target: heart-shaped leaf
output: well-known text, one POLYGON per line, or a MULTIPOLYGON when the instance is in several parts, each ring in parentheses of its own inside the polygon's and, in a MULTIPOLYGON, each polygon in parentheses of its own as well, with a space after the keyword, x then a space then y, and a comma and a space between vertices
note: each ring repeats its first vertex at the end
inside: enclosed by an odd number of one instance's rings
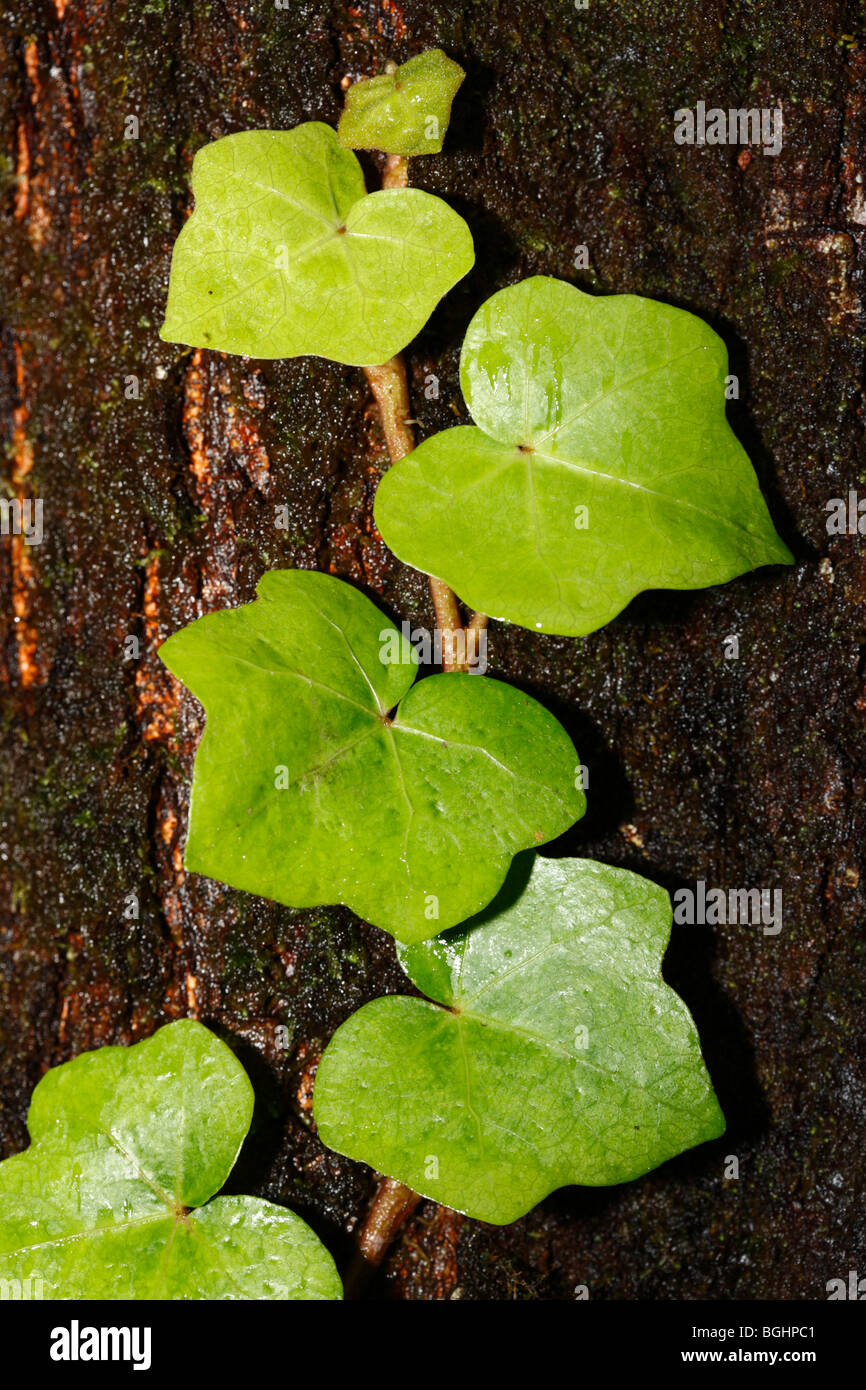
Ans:
POLYGON ((455 427, 425 441, 386 475, 379 488, 374 513, 383 538, 401 560, 446 581, 469 605, 524 626, 561 634, 583 635, 611 620, 641 589, 690 589, 721 583, 759 565, 792 562, 791 554, 774 531, 751 465, 725 418, 726 348, 709 326, 687 312, 628 294, 597 299, 560 280, 537 276, 493 295, 472 319, 461 354, 461 388, 478 427, 455 427))
POLYGON ((253 1111, 253 1092, 245 1072, 228 1047, 199 1023, 186 1019, 161 1028, 152 1038, 129 1047, 105 1047, 50 1070, 35 1088, 29 1113, 30 1148, 0 1164, 0 1275, 7 1287, 49 1299, 211 1299, 340 1299, 342 1288, 330 1255, 304 1221, 290 1211, 253 1197, 229 1196, 209 1200, 227 1179, 248 1129, 253 1111))
POLYGON ((208 722, 196 760, 185 861, 189 869, 297 908, 340 902, 406 942, 423 939, 456 924, 487 904, 501 886, 514 853, 562 834, 585 810, 573 744, 557 721, 530 697, 493 679, 467 674, 433 675, 413 686, 417 665, 412 646, 366 597, 334 577, 288 569, 263 576, 257 602, 202 618, 168 640, 159 653, 167 665, 202 701, 208 722))
POLYGON ((633 873, 585 860, 550 860, 537 857, 526 880, 526 864, 518 860, 500 896, 481 919, 443 937, 399 951, 410 978, 432 1001, 390 995, 367 1004, 338 1029, 321 1059, 315 1084, 314 1111, 322 1142, 439 1202, 491 1223, 507 1223, 521 1216, 552 1190, 566 1184, 606 1185, 634 1179, 682 1150, 722 1134, 724 1122, 703 1063, 698 1039, 686 1005, 661 979, 660 966, 672 923, 667 893, 633 873))
POLYGON ((341 144, 354 149, 373 149, 404 156, 417 156, 439 153, 448 127, 453 99, 465 76, 463 69, 437 48, 418 55, 394 70, 353 84, 347 91, 337 133, 341 144))
POLYGON ((463 219, 441 200, 418 189, 390 189, 367 194, 357 157, 339 145, 334 130, 314 121, 288 131, 250 131, 228 136, 202 148, 195 157, 192 180, 197 206, 178 236, 173 255, 163 339, 267 359, 313 354, 354 365, 380 364, 401 350, 422 328, 439 300, 474 264, 472 237, 463 219))

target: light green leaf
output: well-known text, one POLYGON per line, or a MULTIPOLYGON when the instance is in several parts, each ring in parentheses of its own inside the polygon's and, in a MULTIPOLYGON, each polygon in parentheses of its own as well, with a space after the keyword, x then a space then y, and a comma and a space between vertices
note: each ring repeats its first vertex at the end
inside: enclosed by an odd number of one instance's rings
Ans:
POLYGON ((232 1169, 251 1120, 254 1094, 244 1071, 228 1047, 199 1023, 186 1019, 161 1028, 152 1038, 129 1047, 105 1047, 50 1070, 35 1088, 29 1114, 30 1148, 0 1164, 0 1286, 8 1295, 66 1299, 125 1300, 250 1299, 317 1300, 342 1298, 341 1287, 332 1259, 310 1228, 293 1212, 247 1195, 212 1198, 232 1169))
POLYGON ((340 147, 334 130, 314 121, 288 131, 250 131, 228 136, 202 148, 195 157, 192 179, 197 206, 178 237, 173 253, 166 318, 160 336, 172 341, 265 359, 314 354, 355 366, 385 362, 417 335, 440 299, 474 265, 472 237, 463 219, 441 200, 418 189, 392 189, 366 194, 361 167, 353 153, 340 147))
POLYGON ((537 276, 493 295, 474 316, 462 348, 461 385, 477 427, 455 427, 425 441, 386 475, 378 490, 374 514, 383 538, 401 560, 446 581, 470 607, 548 633, 581 635, 606 624, 639 592, 648 588, 691 589, 721 583, 757 566, 792 562, 791 554, 774 531, 751 465, 725 418, 726 348, 705 322, 679 309, 627 294, 597 299, 562 281, 537 276))
POLYGON ((340 580, 312 572, 285 570, 265 574, 255 603, 206 616, 166 641, 161 658, 204 704, 208 721, 196 761, 185 862, 189 869, 297 908, 340 902, 406 942, 426 938, 482 909, 499 889, 514 854, 563 833, 585 810, 584 794, 575 787, 578 759, 570 739, 555 719, 527 695, 490 678, 464 674, 432 675, 413 686, 417 662, 410 644, 367 598, 340 580))
POLYGON ((342 145, 356 149, 376 149, 395 155, 416 156, 439 153, 448 127, 453 99, 465 76, 463 69, 437 48, 418 55, 394 70, 353 84, 346 93, 344 111, 338 124, 338 137, 342 145))
POLYGON ((499 898, 479 920, 436 940, 399 951, 412 981, 436 1002, 392 995, 367 1004, 338 1029, 319 1063, 313 1108, 321 1138, 330 1148, 369 1165, 434 1200, 490 1223, 510 1223, 562 1184, 608 1185, 633 1179, 687 1148, 720 1135, 725 1125, 703 1063, 694 1024, 684 1003, 661 979, 660 966, 672 926, 668 894, 635 874, 586 860, 552 860, 536 857, 527 882, 525 863, 518 860, 499 898))

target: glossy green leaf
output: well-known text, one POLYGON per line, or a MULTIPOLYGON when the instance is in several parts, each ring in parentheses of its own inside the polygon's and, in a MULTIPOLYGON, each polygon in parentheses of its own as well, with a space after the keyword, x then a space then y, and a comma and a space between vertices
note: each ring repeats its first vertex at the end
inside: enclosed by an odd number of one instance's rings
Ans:
POLYGON ((437 48, 418 55, 394 70, 353 84, 346 93, 344 111, 338 124, 338 137, 342 145, 356 149, 375 149, 396 155, 417 156, 440 153, 449 122, 453 99, 465 76, 463 69, 437 48))
POLYGON ((667 893, 633 873, 585 860, 552 860, 536 857, 527 881, 527 864, 518 860, 501 895, 482 918, 436 940, 401 950, 403 967, 429 1000, 389 995, 366 1005, 338 1029, 321 1060, 315 1085, 314 1110, 321 1138, 328 1146, 406 1184, 427 1197, 490 1223, 510 1223, 562 1184, 608 1185, 636 1178, 682 1150, 722 1134, 725 1124, 705 1069, 695 1028, 684 1002, 662 981, 660 967, 672 924, 667 893))
POLYGON ((184 1019, 160 1029, 152 1038, 129 1047, 105 1047, 50 1070, 35 1088, 29 1114, 30 1148, 0 1163, 0 1285, 9 1295, 71 1300, 340 1299, 342 1290, 332 1259, 310 1228, 293 1212, 247 1195, 212 1198, 230 1174, 251 1120, 254 1094, 242 1067, 228 1047, 200 1024, 184 1019))
POLYGON ((530 697, 493 679, 461 674, 431 675, 413 686, 418 665, 412 646, 367 598, 342 580, 312 572, 285 569, 264 575, 254 604, 205 616, 168 640, 159 653, 168 666, 199 698, 207 711, 207 726, 196 759, 185 861, 189 869, 297 908, 341 902, 405 942, 426 938, 482 909, 498 891, 514 854, 563 833, 586 809, 583 792, 575 788, 578 760, 572 742, 557 721, 530 697))
POLYGON ((690 589, 721 583, 757 566, 791 562, 792 556, 774 531, 750 462, 725 419, 726 348, 703 321, 679 309, 630 294, 596 298, 553 278, 535 277, 493 295, 472 319, 461 354, 461 385, 477 427, 455 427, 426 440, 384 477, 376 498, 375 518, 385 541, 401 560, 444 580, 473 608, 528 627, 561 634, 583 635, 609 622, 641 589, 690 589))
POLYGON ((473 239, 463 219, 439 198, 412 187, 366 193, 362 171, 354 154, 339 145, 334 130, 313 121, 289 131, 250 131, 228 136, 202 148, 195 157, 192 178, 196 204, 174 247, 163 339, 267 359, 313 354, 354 365, 379 364, 400 351, 421 330, 441 297, 474 265, 473 239))

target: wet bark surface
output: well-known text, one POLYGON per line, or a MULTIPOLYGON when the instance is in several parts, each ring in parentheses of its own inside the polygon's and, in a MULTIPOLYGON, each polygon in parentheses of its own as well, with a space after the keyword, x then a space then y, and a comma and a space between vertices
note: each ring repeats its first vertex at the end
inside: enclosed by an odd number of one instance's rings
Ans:
MULTIPOLYGON (((865 486, 862 411, 865 63, 856 5, 827 0, 571 5, 559 0, 294 2, 10 2, 4 7, 0 83, 0 396, 6 496, 44 499, 44 541, 0 540, 0 1014, 2 1154, 24 1146, 27 1098, 45 1068, 107 1042, 132 1042, 177 1016, 195 1015, 235 1044, 257 1087, 257 1120, 232 1184, 298 1209, 343 1261, 376 1187, 372 1173, 323 1149, 310 1118, 314 1066, 334 1027, 370 997, 406 989, 389 937, 340 909, 293 912, 183 872, 188 789, 202 710, 160 667, 158 643, 200 613, 249 600, 267 567, 319 567, 359 584, 399 620, 432 624, 425 580, 391 558, 372 526, 372 496, 387 459, 362 372, 310 359, 265 363, 179 349, 158 339, 172 244, 189 208, 190 159, 203 142, 239 130, 338 118, 344 82, 438 44, 468 69, 443 155, 411 163, 411 182, 445 196, 471 223, 479 261, 406 354, 420 437, 467 418, 456 375, 460 339, 473 310, 494 290, 534 272, 561 276, 601 292, 637 292, 698 312, 725 337, 741 390, 729 416, 755 463, 776 523, 799 561, 700 594, 645 594, 605 630, 577 641, 491 625, 490 671, 530 690, 567 724, 589 769, 589 814, 556 848, 633 868, 669 886, 782 889, 785 921, 775 937, 748 925, 676 927, 664 971, 694 1012, 730 1129, 722 1139, 620 1189, 560 1191, 512 1228, 490 1228, 423 1201, 395 1244, 372 1295, 404 1299, 569 1298, 584 1284, 591 1298, 824 1297, 827 1280, 864 1266, 863 854, 866 566, 860 536, 828 534, 826 503, 865 486), (784 106, 783 152, 675 145, 673 111, 701 99, 718 106, 784 106)), ((485 518, 463 518, 483 545, 485 518)))

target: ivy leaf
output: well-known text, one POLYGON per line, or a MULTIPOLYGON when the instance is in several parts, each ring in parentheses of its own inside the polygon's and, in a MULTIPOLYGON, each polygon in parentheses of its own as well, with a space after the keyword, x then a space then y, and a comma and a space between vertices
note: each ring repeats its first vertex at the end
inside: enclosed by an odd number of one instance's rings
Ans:
POLYGON ((174 248, 163 339, 265 359, 314 354, 352 365, 377 365, 400 351, 423 327, 440 298, 474 265, 473 239, 463 219, 440 199, 417 189, 392 189, 366 194, 362 170, 355 155, 338 144, 336 133, 323 123, 310 122, 289 131, 250 131, 227 136, 202 148, 194 159, 192 181, 197 207, 181 231, 174 248))
POLYGON ((465 76, 463 69, 437 48, 418 55, 394 70, 353 84, 346 93, 344 110, 338 125, 338 137, 342 145, 356 149, 377 149, 390 154, 416 156, 439 153, 448 127, 453 99, 465 76))
POLYGON ((641 589, 691 589, 721 583, 757 566, 793 561, 774 530, 751 465, 725 418, 726 349, 703 321, 679 309, 627 294, 597 299, 562 281, 537 276, 494 294, 471 321, 461 356, 461 387, 477 427, 454 427, 425 441, 386 475, 379 488, 374 513, 383 538, 402 561, 445 580, 472 607, 524 626, 566 635, 584 635, 611 620, 641 589), (483 540, 472 525, 454 529, 454 516, 483 518, 483 540))
POLYGON ((321 1138, 330 1148, 369 1165, 434 1200, 490 1223, 510 1223, 562 1184, 606 1185, 632 1180, 685 1149, 722 1134, 724 1121, 706 1073, 694 1025, 684 1003, 661 979, 660 966, 672 926, 667 893, 634 873, 585 860, 536 859, 530 868, 518 861, 499 898, 481 919, 434 941, 399 951, 405 970, 430 1000, 392 996, 370 1002, 339 1028, 322 1057, 315 1084, 314 1111, 321 1138))
POLYGON ((417 664, 412 646, 366 597, 334 577, 287 569, 264 575, 254 604, 205 616, 166 641, 161 658, 204 704, 208 721, 196 761, 185 862, 189 869, 297 908, 340 902, 405 942, 426 938, 480 910, 498 892, 515 852, 562 834, 585 810, 584 794, 575 787, 578 757, 563 727, 532 698, 493 679, 453 673, 428 677, 413 687, 417 664))
POLYGON ((0 1279, 26 1281, 44 1298, 112 1300, 340 1299, 341 1286, 331 1257, 304 1220, 287 1210, 251 1196, 212 1197, 229 1176, 251 1121, 254 1094, 243 1069, 228 1047, 199 1023, 185 1019, 161 1028, 152 1038, 129 1047, 107 1046, 49 1070, 34 1090, 28 1118, 31 1147, 0 1164, 0 1279))

